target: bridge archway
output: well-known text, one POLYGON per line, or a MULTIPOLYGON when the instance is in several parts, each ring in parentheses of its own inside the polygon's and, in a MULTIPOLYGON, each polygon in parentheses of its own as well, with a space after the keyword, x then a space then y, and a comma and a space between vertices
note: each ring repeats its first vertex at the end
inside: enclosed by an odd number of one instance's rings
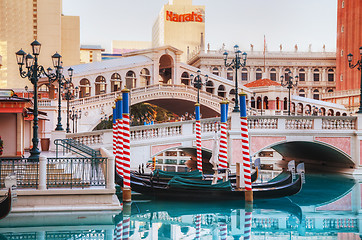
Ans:
POLYGON ((265 147, 254 153, 254 155, 257 155, 261 152, 266 149, 272 149, 279 153, 283 158, 284 162, 280 165, 286 164, 289 160, 296 160, 296 162, 305 162, 307 171, 310 170, 339 171, 342 169, 352 169, 356 166, 351 156, 336 147, 326 143, 317 141, 281 141, 283 142, 278 142, 265 147))

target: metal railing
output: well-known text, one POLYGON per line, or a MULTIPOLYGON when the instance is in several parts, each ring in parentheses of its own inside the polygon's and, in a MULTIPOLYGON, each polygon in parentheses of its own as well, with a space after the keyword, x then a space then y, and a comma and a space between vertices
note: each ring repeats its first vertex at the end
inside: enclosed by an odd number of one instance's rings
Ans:
POLYGON ((89 158, 48 158, 47 163, 47 188, 58 188, 62 187, 71 188, 76 188, 81 187, 81 188, 98 186, 96 187, 106 187, 107 171, 107 158, 95 157, 89 158))
POLYGON ((5 177, 12 173, 15 173, 17 177, 17 188, 38 188, 39 180, 38 176, 39 176, 39 162, 33 162, 29 161, 25 158, 16 157, 10 158, 0 157, 0 188, 5 188, 5 177))
POLYGON ((56 157, 58 157, 59 149, 58 147, 61 146, 63 149, 63 155, 67 152, 71 151, 72 152, 80 155, 84 157, 89 157, 89 156, 94 158, 99 157, 101 157, 100 151, 99 150, 95 150, 85 145, 80 142, 73 139, 57 139, 53 142, 56 146, 56 157))

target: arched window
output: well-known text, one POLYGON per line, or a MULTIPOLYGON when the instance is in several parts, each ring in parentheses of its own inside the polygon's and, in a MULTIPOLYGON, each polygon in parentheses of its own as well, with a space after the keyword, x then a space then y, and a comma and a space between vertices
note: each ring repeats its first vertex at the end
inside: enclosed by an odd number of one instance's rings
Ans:
MULTIPOLYGON (((50 98, 50 90, 47 84, 41 84, 38 88, 38 95, 40 99, 43 98, 50 98)), ((57 98, 58 96, 58 94, 54 94, 55 86, 52 85, 53 92, 52 96, 54 96, 51 98, 57 98)))
POLYGON ((233 100, 231 101, 235 101, 235 89, 234 88, 229 91, 229 97, 233 100))
POLYGON ((248 79, 248 72, 247 68, 243 68, 241 72, 241 80, 243 81, 247 81, 248 79))
POLYGON ((257 68, 256 71, 256 80, 262 79, 262 69, 261 68, 257 68))
POLYGON ((219 76, 219 69, 216 67, 215 66, 212 70, 212 73, 215 75, 219 76))
POLYGON ((321 115, 324 116, 325 116, 326 112, 326 109, 322 107, 320 110, 321 110, 321 115))
POLYGON ((262 99, 259 95, 259 97, 257 97, 257 107, 256 105, 257 109, 262 109, 262 99))
POLYGON ((334 71, 333 69, 329 69, 328 72, 328 82, 334 82, 335 77, 333 76, 335 76, 334 71))
POLYGON ((113 75, 112 73, 111 80, 111 91, 113 92, 120 91, 122 87, 122 83, 120 74, 116 73, 114 73, 113 75))
POLYGON ((225 97, 226 92, 225 87, 224 85, 220 85, 218 88, 218 96, 223 97, 225 97))
POLYGON ((82 98, 90 96, 91 88, 90 81, 88 79, 84 78, 80 81, 80 86, 79 84, 80 89, 79 93, 79 97, 82 98))
POLYGON ((214 93, 214 85, 212 81, 210 79, 206 84, 206 91, 212 94, 214 93))
POLYGON ((318 88, 317 90, 316 88, 313 92, 313 99, 318 100, 319 100, 319 96, 320 96, 318 88))
POLYGON ((320 81, 320 74, 319 69, 315 69, 313 75, 314 82, 315 81, 320 81))
POLYGON ((280 99, 278 96, 276 99, 276 110, 280 110, 280 99))
POLYGON ((188 72, 183 72, 181 76, 181 83, 185 85, 190 85, 190 77, 188 72))
POLYGON ((136 86, 136 74, 132 71, 128 71, 126 74, 126 87, 129 89, 135 88, 136 86))
POLYGON ((274 68, 273 67, 270 71, 270 79, 274 81, 276 81, 276 69, 274 68))
POLYGON ((229 67, 227 70, 227 79, 229 80, 233 80, 233 69, 229 67))
POLYGON ((301 81, 305 81, 305 75, 306 77, 305 72, 305 70, 304 69, 300 69, 299 72, 299 79, 297 80, 301 81))
POLYGON ((150 84, 151 77, 150 72, 147 68, 143 68, 140 72, 140 85, 143 86, 149 86, 150 84))
POLYGON ((106 93, 106 79, 102 76, 98 76, 95 81, 95 95, 103 94, 106 93))
POLYGON ((305 90, 304 89, 300 89, 299 92, 299 96, 301 97, 305 97, 305 90))
POLYGON ((291 75, 292 77, 292 74, 289 68, 286 68, 284 72, 284 79, 287 80, 288 80, 291 75))
POLYGON ((263 105, 263 109, 269 109, 268 102, 268 98, 266 95, 264 98, 263 105))
POLYGON ((252 108, 256 108, 256 104, 255 99, 254 97, 251 97, 251 106, 252 108))
POLYGON ((303 104, 302 103, 298 103, 298 106, 297 113, 302 115, 303 113, 303 104))
POLYGON ((285 96, 283 103, 283 110, 288 110, 288 100, 285 96))

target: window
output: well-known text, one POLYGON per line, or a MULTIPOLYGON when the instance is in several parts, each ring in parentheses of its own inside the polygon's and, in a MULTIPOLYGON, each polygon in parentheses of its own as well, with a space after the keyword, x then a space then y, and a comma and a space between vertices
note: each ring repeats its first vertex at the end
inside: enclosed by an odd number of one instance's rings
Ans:
POLYGON ((248 79, 248 75, 247 68, 243 68, 242 70, 241 77, 242 81, 247 81, 248 79))
POLYGON ((256 71, 256 80, 262 79, 262 71, 259 67, 256 71))
POLYGON ((140 73, 140 82, 141 86, 145 86, 146 84, 146 86, 150 85, 151 76, 149 70, 147 68, 143 68, 140 73))
POLYGON ((343 34, 344 30, 344 25, 342 25, 341 27, 341 31, 343 34))
POLYGON ((319 90, 317 89, 316 88, 313 92, 313 99, 318 100, 319 100, 319 90))
POLYGON ((328 82, 334 82, 334 70, 333 69, 329 69, 328 72, 328 82))
POLYGON ((299 92, 299 96, 301 97, 305 97, 305 93, 304 89, 300 89, 299 92))
POLYGON ((333 93, 334 92, 333 89, 328 89, 327 93, 328 92, 329 93, 333 93))
POLYGON ((136 74, 132 71, 128 71, 126 74, 126 79, 125 77, 126 82, 126 86, 128 89, 132 89, 132 88, 136 87, 136 79, 137 81, 136 74))
POLYGON ((305 81, 305 70, 304 69, 300 69, 299 72, 299 81, 305 81))
POLYGON ((206 84, 206 91, 212 94, 213 94, 214 90, 214 85, 212 81, 210 79, 206 84))
POLYGON ((121 81, 121 77, 118 73, 114 73, 113 75, 112 73, 111 80, 111 86, 112 84, 111 91, 113 92, 120 91, 121 89, 122 82, 121 81))
POLYGON ((102 76, 98 76, 95 81, 95 94, 97 95, 106 93, 106 79, 102 76))
POLYGON ((225 97, 225 93, 226 93, 224 85, 220 85, 218 88, 218 96, 223 97, 225 97))
POLYGON ((341 51, 341 57, 343 57, 344 53, 343 48, 341 51))
POLYGON ((319 69, 315 69, 314 72, 313 77, 314 81, 320 81, 320 76, 319 69))
POLYGON ((233 80, 233 69, 232 68, 228 68, 227 71, 227 79, 229 80, 233 80))
POLYGON ((181 83, 185 85, 189 85, 190 84, 190 80, 189 73, 187 72, 183 72, 181 76, 181 83))
POLYGON ((346 7, 345 6, 345 2, 343 0, 342 2, 342 8, 346 7))
POLYGON ((216 67, 215 66, 212 70, 212 73, 215 75, 219 76, 219 69, 216 67))
POLYGON ((274 81, 276 81, 276 69, 272 68, 270 71, 270 79, 274 81))

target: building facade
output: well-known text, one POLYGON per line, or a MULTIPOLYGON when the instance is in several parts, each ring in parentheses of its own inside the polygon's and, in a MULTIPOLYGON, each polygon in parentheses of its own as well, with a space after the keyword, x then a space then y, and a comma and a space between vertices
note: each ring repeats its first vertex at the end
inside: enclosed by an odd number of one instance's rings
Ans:
POLYGON ((181 61, 186 62, 189 53, 203 48, 205 44, 204 40, 205 28, 205 6, 200 6, 192 5, 192 0, 170 0, 169 3, 164 5, 159 14, 152 28, 152 47, 158 47, 166 45, 170 45, 179 49, 184 52, 181 57, 181 61))
POLYGON ((97 62, 102 61, 102 52, 106 51, 99 45, 81 45, 80 50, 80 63, 82 64, 86 63, 97 62))
POLYGON ((10 88, 16 91, 23 90, 26 85, 31 86, 28 79, 22 79, 19 75, 15 54, 21 48, 28 53, 31 53, 30 43, 36 38, 42 45, 41 51, 38 62, 47 68, 52 66, 51 56, 56 52, 61 53, 64 65, 79 64, 80 60, 80 55, 79 51, 80 43, 79 17, 65 16, 62 15, 62 0, 0 0, 0 53, 3 57, 3 66, 0 71, 0 88, 10 88))
MULTIPOLYGON (((252 51, 247 51, 247 59, 246 66, 239 69, 237 78, 239 85, 244 85, 259 79, 266 78, 279 83, 281 82, 281 76, 286 76, 287 72, 291 72, 293 77, 298 76, 299 79, 297 87, 293 88, 293 94, 317 100, 321 100, 321 94, 326 93, 334 92, 336 87, 336 60, 334 52, 282 52, 266 52, 266 54, 260 51, 252 51)), ((208 50, 195 55, 188 60, 188 64, 226 79, 230 81, 235 81, 235 70, 230 67, 225 67, 223 55, 224 49, 218 50, 208 50)), ((230 51, 229 55, 233 55, 230 51)), ((232 59, 234 56, 230 56, 232 59)))

